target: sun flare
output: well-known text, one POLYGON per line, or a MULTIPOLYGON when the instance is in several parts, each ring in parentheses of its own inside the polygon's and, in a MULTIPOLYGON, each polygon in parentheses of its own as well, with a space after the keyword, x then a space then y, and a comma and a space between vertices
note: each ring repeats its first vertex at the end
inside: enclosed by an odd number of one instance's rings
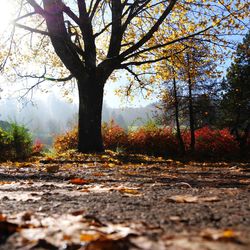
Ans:
POLYGON ((7 30, 8 25, 9 25, 13 18, 13 6, 11 2, 12 1, 6 0, 1 0, 0 17, 0 32, 3 32, 6 28, 7 30))

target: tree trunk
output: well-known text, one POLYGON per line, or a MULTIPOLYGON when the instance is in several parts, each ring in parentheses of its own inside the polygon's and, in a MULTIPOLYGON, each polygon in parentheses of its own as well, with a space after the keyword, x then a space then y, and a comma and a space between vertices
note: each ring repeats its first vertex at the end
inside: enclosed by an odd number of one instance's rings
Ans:
POLYGON ((179 149, 182 156, 183 155, 185 154, 185 148, 181 133, 179 119, 179 103, 177 93, 176 80, 174 76, 173 80, 174 94, 175 103, 174 101, 175 113, 176 126, 177 132, 177 137, 179 145, 179 149))
POLYGON ((101 126, 102 120, 101 121, 102 113, 103 96, 104 82, 102 78, 95 75, 86 77, 86 75, 82 79, 78 79, 79 103, 79 110, 78 133, 78 151, 83 153, 94 152, 101 152, 104 150, 101 130, 101 126))
POLYGON ((189 116, 190 130, 191 136, 190 147, 190 151, 193 152, 195 151, 195 133, 194 118, 193 103, 192 86, 192 82, 190 70, 189 54, 187 54, 188 70, 188 102, 189 116))

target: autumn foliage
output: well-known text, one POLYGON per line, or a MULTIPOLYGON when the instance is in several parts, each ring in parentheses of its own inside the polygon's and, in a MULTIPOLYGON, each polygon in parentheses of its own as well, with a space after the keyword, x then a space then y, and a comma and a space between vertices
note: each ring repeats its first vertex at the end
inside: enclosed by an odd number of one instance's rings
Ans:
MULTIPOLYGON (((236 156, 239 152, 239 146, 235 139, 230 133, 229 129, 225 128, 220 130, 218 129, 212 129, 207 126, 204 127, 196 130, 195 133, 196 143, 195 147, 196 155, 197 155, 202 158, 203 157, 214 157, 216 158, 221 157, 219 158, 227 157, 225 158, 231 157, 229 158, 236 156)), ((184 142, 185 142, 186 148, 188 151, 188 149, 187 145, 190 140, 190 133, 183 133, 184 142)))
POLYGON ((40 155, 43 151, 45 146, 40 139, 37 138, 34 142, 32 148, 32 153, 35 155, 40 155))
MULTIPOLYGON (((169 157, 178 155, 178 143, 174 129, 166 127, 158 127, 152 123, 133 130, 126 131, 113 121, 104 124, 102 129, 105 148, 113 150, 121 150, 130 153, 135 153, 166 156, 169 157)), ((207 126, 195 131, 196 142, 195 151, 196 157, 201 158, 231 158, 237 156, 239 152, 239 146, 234 137, 230 133, 229 129, 226 128, 221 130, 216 129, 212 129, 207 126)), ((56 137, 54 143, 54 148, 59 152, 77 148, 77 130, 75 127, 73 130, 56 137)), ((190 137, 190 133, 187 131, 182 131, 182 134, 187 152, 189 151, 190 137)))
POLYGON ((74 149, 77 148, 77 145, 78 131, 76 127, 69 131, 64 134, 60 135, 59 135, 55 137, 54 144, 53 146, 57 152, 60 152, 65 151, 70 149, 74 149))

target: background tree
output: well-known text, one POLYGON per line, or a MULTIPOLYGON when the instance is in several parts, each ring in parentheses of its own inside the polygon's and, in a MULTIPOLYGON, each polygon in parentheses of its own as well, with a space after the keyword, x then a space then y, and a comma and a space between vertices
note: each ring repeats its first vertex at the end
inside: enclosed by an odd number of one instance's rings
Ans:
POLYGON ((173 83, 172 87, 167 86, 167 95, 164 90, 162 99, 165 112, 170 113, 172 108, 174 114, 177 131, 177 135, 180 147, 180 151, 183 152, 183 141, 181 137, 180 126, 180 121, 182 121, 182 126, 189 126, 190 134, 190 151, 195 151, 195 129, 197 129, 202 117, 204 118, 203 120, 207 119, 210 112, 209 107, 205 107, 210 101, 209 97, 212 93, 213 85, 210 79, 217 77, 218 73, 219 73, 216 67, 216 58, 218 55, 214 55, 209 45, 200 41, 192 41, 187 43, 187 47, 183 52, 176 54, 168 61, 175 73, 173 76, 173 83))
MULTIPOLYGON (((78 150, 82 152, 97 151, 103 151, 103 146, 101 132, 101 117, 103 97, 103 89, 106 82, 115 70, 123 69, 129 72, 137 81, 140 87, 145 87, 137 75, 144 74, 144 70, 150 68, 152 63, 160 62, 170 56, 166 53, 170 45, 179 43, 182 51, 186 40, 202 35, 210 41, 221 43, 226 42, 217 36, 223 28, 226 34, 232 32, 233 21, 240 29, 246 12, 247 5, 239 0, 231 1, 201 1, 151 0, 79 0, 75 1, 45 0, 38 2, 34 0, 16 1, 20 6, 7 52, 3 52, 10 60, 3 60, 2 67, 14 69, 17 75, 40 79, 38 82, 29 87, 27 91, 33 90, 37 85, 46 80, 60 82, 75 79, 78 88, 79 98, 78 150), (17 27, 25 30, 29 33, 15 32, 17 27)), ((150 77, 149 82, 153 83, 154 79, 150 77)))
POLYGON ((242 152, 244 152, 246 147, 247 141, 249 139, 250 123, 250 31, 244 39, 243 42, 238 45, 234 60, 227 72, 227 75, 222 84, 222 88, 223 92, 221 104, 221 110, 222 114, 221 125, 230 127, 232 132, 236 138, 239 143, 242 152))

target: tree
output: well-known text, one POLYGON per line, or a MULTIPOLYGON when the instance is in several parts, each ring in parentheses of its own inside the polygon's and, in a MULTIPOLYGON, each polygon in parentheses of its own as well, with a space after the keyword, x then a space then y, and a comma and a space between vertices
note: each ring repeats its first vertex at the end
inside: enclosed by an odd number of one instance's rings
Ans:
MULTIPOLYGON (((25 51, 20 44, 26 34, 19 34, 19 38, 12 36, 10 49, 6 55, 11 58, 16 57, 15 62, 12 58, 11 63, 15 66, 20 63, 23 70, 28 70, 20 62, 29 60, 36 56, 37 60, 36 64, 45 64, 50 70, 49 74, 47 67, 39 77, 39 82, 28 89, 32 89, 43 81, 48 80, 59 82, 76 79, 79 96, 78 148, 79 152, 99 151, 103 150, 101 130, 101 117, 103 98, 103 89, 106 82, 115 70, 122 69, 126 70, 141 83, 133 68, 145 65, 150 68, 151 63, 155 63, 165 59, 170 56, 162 53, 163 48, 166 52, 168 46, 176 43, 180 44, 181 50, 186 40, 203 35, 216 42, 218 30, 223 27, 232 27, 228 25, 233 20, 239 25, 246 14, 243 9, 248 6, 240 1, 229 2, 205 1, 196 3, 196 1, 158 0, 79 0, 75 1, 49 0, 43 0, 41 4, 34 0, 21 1, 19 15, 15 20, 15 28, 11 35, 18 28, 24 29, 30 33, 31 43, 30 48, 33 53, 24 55, 25 51), (13 47, 17 44, 16 49, 14 54, 13 47), (18 56, 23 55, 22 59, 18 60, 18 56), (65 75, 65 67, 69 75, 65 75), (50 49, 51 44, 55 53, 50 49), (52 61, 49 68, 48 61, 52 61), (34 39, 33 34, 38 34, 34 39), (64 77, 54 78, 59 75, 64 77), (55 72, 56 67, 60 70, 55 72), (200 18, 196 17, 198 12, 200 18)), ((24 74, 30 77, 35 78, 35 74, 24 74)), ((7 61, 3 60, 2 67, 7 65, 7 61)))
POLYGON ((227 72, 227 76, 222 83, 223 91, 222 99, 221 103, 222 121, 221 119, 222 126, 227 126, 231 128, 231 131, 235 136, 240 146, 242 152, 244 152, 246 148, 247 140, 249 139, 250 125, 250 52, 249 54, 250 46, 250 31, 245 37, 242 43, 238 44, 234 61, 229 68, 227 72))
MULTIPOLYGON (((212 47, 205 43, 194 41, 187 43, 188 47, 182 52, 172 56, 171 60, 168 60, 168 64, 166 68, 171 66, 173 74, 173 83, 172 89, 168 87, 168 96, 164 92, 162 100, 165 108, 165 112, 169 112, 172 106, 174 114, 178 140, 180 148, 180 152, 184 153, 185 151, 180 128, 180 116, 182 116, 182 120, 188 120, 190 133, 190 143, 189 147, 191 152, 195 152, 195 129, 197 128, 198 120, 198 114, 201 110, 201 107, 197 107, 198 101, 199 100, 201 105, 201 97, 208 96, 206 92, 210 92, 211 96, 211 88, 207 91, 207 87, 211 87, 212 84, 208 84, 210 78, 217 76, 216 63, 215 63, 217 55, 219 54, 213 55, 211 48, 212 47), (183 90, 180 92, 180 88, 183 90), (167 99, 163 97, 167 96, 167 99)), ((206 109, 203 115, 207 117, 208 113, 206 109)))

